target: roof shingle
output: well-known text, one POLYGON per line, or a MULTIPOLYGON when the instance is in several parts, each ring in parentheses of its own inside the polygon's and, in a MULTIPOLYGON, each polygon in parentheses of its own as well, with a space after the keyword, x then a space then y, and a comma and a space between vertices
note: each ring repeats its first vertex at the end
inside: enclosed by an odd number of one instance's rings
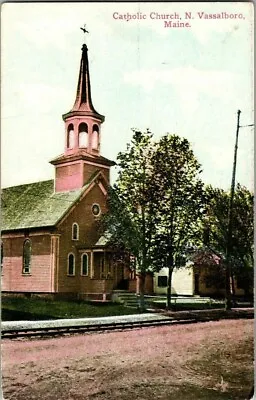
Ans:
POLYGON ((80 196, 83 191, 88 187, 92 180, 91 178, 83 188, 67 192, 55 193, 54 190, 54 180, 50 180, 10 187, 2 189, 2 232, 22 229, 54 226, 80 196))

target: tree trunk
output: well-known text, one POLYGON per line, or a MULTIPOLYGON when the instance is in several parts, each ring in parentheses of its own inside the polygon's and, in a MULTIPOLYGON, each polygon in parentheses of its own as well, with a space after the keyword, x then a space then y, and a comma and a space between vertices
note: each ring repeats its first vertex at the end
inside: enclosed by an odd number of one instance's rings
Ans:
POLYGON ((167 308, 168 310, 171 309, 171 290, 172 278, 172 274, 173 270, 172 266, 169 266, 168 271, 168 279, 167 296, 167 308))
POLYGON ((231 309, 232 305, 232 298, 231 281, 231 273, 229 261, 227 261, 226 266, 226 276, 225 283, 226 287, 225 300, 225 309, 226 311, 231 309))
POLYGON ((139 308, 141 311, 145 311, 145 300, 144 296, 145 290, 145 282, 146 274, 144 271, 143 273, 141 272, 138 277, 139 279, 139 308))
POLYGON ((235 280, 234 275, 232 269, 231 270, 231 291, 232 289, 231 296, 232 305, 234 308, 236 304, 236 300, 235 295, 236 295, 235 290, 235 280))

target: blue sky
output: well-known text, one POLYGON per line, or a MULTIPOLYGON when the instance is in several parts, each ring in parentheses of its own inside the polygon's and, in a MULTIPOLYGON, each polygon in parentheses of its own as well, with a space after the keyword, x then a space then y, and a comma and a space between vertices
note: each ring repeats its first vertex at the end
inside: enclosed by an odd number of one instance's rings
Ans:
MULTIPOLYGON (((86 23, 89 33, 86 40, 88 44, 93 104, 97 111, 106 117, 102 130, 102 155, 115 160, 118 152, 125 149, 132 136, 131 128, 150 129, 154 134, 156 139, 168 132, 177 134, 188 139, 203 169, 203 180, 218 187, 229 188, 231 179, 237 112, 241 110, 241 125, 252 124, 253 118, 253 5, 249 3, 112 3, 43 3, 3 4, 2 11, 2 123, 1 129, 2 143, 2 187, 53 178, 55 169, 47 162, 64 151, 64 125, 61 115, 71 109, 75 98, 83 35, 79 28, 86 23), (188 22, 184 18, 185 12, 192 12, 194 17, 188 28, 165 28, 163 19, 150 19, 150 12, 162 14, 178 13, 182 22, 188 22), (213 13, 241 14, 243 18, 213 19, 198 18, 200 12, 213 13), (120 16, 139 13, 146 14, 146 19, 127 21, 113 18, 113 14, 120 16)), ((253 187, 253 128, 241 128, 239 138, 237 180, 249 188, 253 187)))

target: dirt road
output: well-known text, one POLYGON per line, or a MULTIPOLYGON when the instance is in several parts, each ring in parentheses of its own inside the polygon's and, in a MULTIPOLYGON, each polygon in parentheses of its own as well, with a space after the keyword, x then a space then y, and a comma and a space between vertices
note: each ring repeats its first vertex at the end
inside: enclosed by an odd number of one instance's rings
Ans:
POLYGON ((83 400, 148 400, 153 399, 172 400, 245 400, 253 380, 253 320, 222 320, 216 322, 212 322, 141 329, 121 332, 98 333, 39 340, 2 341, 2 372, 4 396, 6 400, 83 400))

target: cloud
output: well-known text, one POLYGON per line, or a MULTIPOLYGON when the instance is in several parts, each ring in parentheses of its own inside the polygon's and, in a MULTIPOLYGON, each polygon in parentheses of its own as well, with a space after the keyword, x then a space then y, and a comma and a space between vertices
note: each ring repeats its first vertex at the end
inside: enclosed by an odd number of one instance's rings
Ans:
POLYGON ((125 73, 124 78, 124 82, 134 84, 141 85, 144 89, 149 90, 153 89, 158 83, 175 85, 181 88, 193 88, 199 90, 208 92, 210 88, 217 97, 223 89, 223 85, 230 85, 235 78, 235 74, 225 71, 218 71, 200 70, 193 67, 182 67, 180 68, 174 68, 169 70, 157 69, 143 69, 125 73))
POLYGON ((47 85, 42 83, 18 83, 8 93, 9 97, 3 99, 2 106, 2 115, 3 119, 26 114, 32 114, 33 115, 50 113, 54 110, 58 109, 58 106, 60 99, 67 97, 67 91, 63 87, 47 85), (15 100, 15 108, 10 100, 15 100))
MULTIPOLYGON (((5 38, 5 43, 8 38, 11 42, 16 37, 21 37, 29 43, 33 43, 39 48, 55 47, 63 51, 67 50, 67 44, 77 43, 81 43, 83 39, 83 34, 79 27, 85 24, 85 16, 89 16, 89 24, 88 28, 89 32, 96 34, 94 26, 98 27, 100 19, 105 23, 106 15, 104 11, 107 5, 101 5, 101 9, 103 8, 103 12, 92 4, 78 3, 73 4, 69 3, 58 4, 56 3, 34 3, 8 4, 8 3, 3 6, 2 13, 3 31, 5 38), (12 26, 12 30, 9 29, 10 23, 12 26)), ((102 23, 101 28, 101 35, 106 35, 110 33, 111 28, 108 24, 102 23)), ((87 39, 90 43, 90 34, 87 39)))
POLYGON ((181 106, 186 114, 192 116, 195 111, 199 108, 202 96, 206 95, 216 99, 221 97, 223 102, 227 96, 229 98, 234 86, 234 83, 237 78, 237 75, 233 73, 225 71, 209 71, 197 69, 193 67, 183 67, 166 70, 160 69, 145 69, 129 72, 124 75, 124 82, 128 84, 138 85, 142 86, 146 93, 150 93, 155 88, 159 89, 157 85, 168 85, 174 89, 179 98, 181 106))

